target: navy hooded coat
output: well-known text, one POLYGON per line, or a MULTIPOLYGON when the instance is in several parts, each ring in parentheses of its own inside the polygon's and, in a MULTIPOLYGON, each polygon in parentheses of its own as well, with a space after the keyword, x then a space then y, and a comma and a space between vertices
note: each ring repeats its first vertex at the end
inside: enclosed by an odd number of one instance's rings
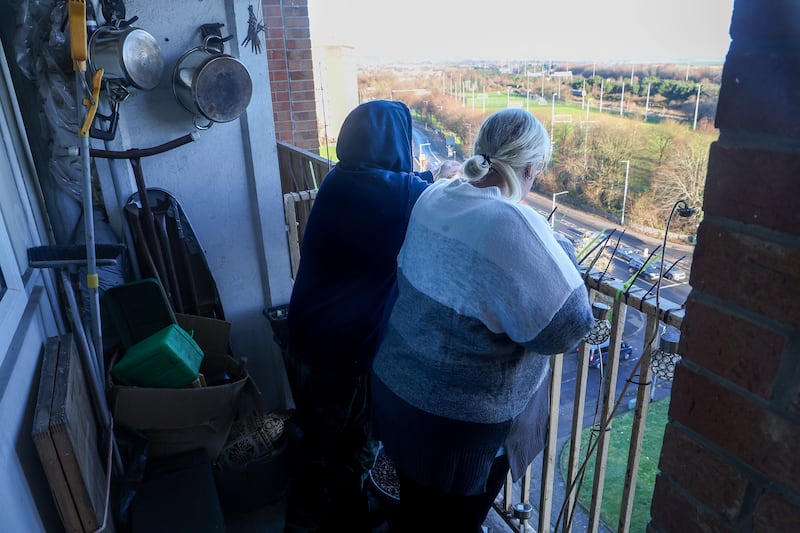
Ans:
POLYGON ((408 108, 399 101, 371 101, 358 106, 345 119, 338 138, 336 151, 339 162, 323 179, 309 216, 301 247, 301 257, 290 302, 288 316, 289 348, 296 359, 315 366, 355 375, 367 374, 383 336, 391 309, 397 297, 396 260, 403 241, 413 205, 432 179, 431 172, 417 173, 413 171, 412 120, 408 108))

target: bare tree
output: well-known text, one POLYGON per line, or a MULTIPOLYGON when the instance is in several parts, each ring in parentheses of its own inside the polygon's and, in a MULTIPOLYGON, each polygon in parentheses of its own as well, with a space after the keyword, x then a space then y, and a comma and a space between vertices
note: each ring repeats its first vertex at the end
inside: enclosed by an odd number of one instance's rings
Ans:
POLYGON ((707 137, 702 135, 692 135, 687 138, 678 140, 672 145, 664 162, 656 172, 653 187, 656 194, 656 203, 661 213, 668 213, 675 201, 682 199, 698 209, 702 206, 710 148, 710 144, 707 137))

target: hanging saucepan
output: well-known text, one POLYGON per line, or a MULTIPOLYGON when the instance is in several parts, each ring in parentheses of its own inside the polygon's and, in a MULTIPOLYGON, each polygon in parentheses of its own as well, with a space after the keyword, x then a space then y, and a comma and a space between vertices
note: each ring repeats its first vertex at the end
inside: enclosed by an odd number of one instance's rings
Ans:
POLYGON ((204 41, 203 45, 186 51, 178 60, 173 71, 173 91, 180 104, 194 115, 194 125, 199 129, 207 129, 215 123, 222 123, 234 120, 244 112, 249 104, 252 94, 252 81, 246 67, 234 57, 223 53, 217 48, 210 46, 210 40, 219 38, 210 35, 204 41), (199 121, 207 121, 204 125, 199 121))
POLYGON ((138 18, 134 18, 119 25, 104 25, 95 30, 88 43, 88 58, 92 71, 104 69, 103 80, 116 82, 126 87, 133 87, 144 90, 152 90, 158 85, 163 72, 164 64, 160 48, 155 38, 148 32, 130 25, 138 18))

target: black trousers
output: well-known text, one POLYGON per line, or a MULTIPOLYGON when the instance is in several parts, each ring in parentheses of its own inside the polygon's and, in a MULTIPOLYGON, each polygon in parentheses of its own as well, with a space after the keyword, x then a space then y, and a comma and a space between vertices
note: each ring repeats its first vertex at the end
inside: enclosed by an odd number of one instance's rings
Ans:
POLYGON ((416 533, 449 531, 456 533, 482 533, 481 528, 495 499, 502 488, 509 470, 509 464, 506 456, 502 455, 493 462, 486 485, 486 491, 481 494, 467 496, 445 492, 418 484, 398 471, 400 485, 400 506, 396 523, 392 525, 392 532, 405 533, 416 533))
POLYGON ((356 533, 372 530, 374 518, 371 512, 366 483, 369 470, 374 463, 379 444, 371 436, 369 376, 353 376, 314 368, 287 355, 287 372, 296 406, 295 419, 303 434, 293 453, 293 469, 287 509, 287 532, 327 532, 350 531, 356 533))

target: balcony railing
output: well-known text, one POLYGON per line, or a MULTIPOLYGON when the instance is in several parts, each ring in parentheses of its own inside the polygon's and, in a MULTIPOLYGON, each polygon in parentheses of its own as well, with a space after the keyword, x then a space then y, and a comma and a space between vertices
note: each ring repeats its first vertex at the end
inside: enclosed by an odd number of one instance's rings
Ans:
POLYGON ((284 208, 287 232, 287 243, 289 250, 292 274, 292 279, 296 275, 300 256, 300 248, 307 219, 319 185, 332 166, 332 161, 312 153, 281 142, 277 142, 279 167, 284 204, 284 208))
MULTIPOLYGON (((610 424, 619 407, 622 396, 616 390, 620 365, 620 347, 629 307, 639 311, 646 317, 645 332, 637 378, 633 383, 636 388, 636 403, 633 426, 630 438, 626 474, 616 531, 625 532, 629 530, 648 407, 653 379, 652 355, 658 346, 660 323, 680 329, 684 314, 684 306, 660 297, 656 308, 656 293, 632 285, 627 290, 625 282, 594 270, 583 273, 592 298, 611 302, 611 328, 608 357, 606 362, 599 429, 593 451, 589 455, 595 464, 591 503, 588 510, 588 532, 599 531, 601 506, 609 448, 610 424)), ((577 495, 576 482, 580 475, 580 468, 585 459, 580 453, 588 378, 589 345, 582 343, 579 352, 573 408, 567 475, 565 481, 567 502, 557 502, 553 500, 555 478, 558 466, 556 452, 563 363, 564 354, 552 356, 551 408, 547 443, 542 462, 540 498, 534 516, 537 531, 550 531, 555 512, 558 522, 558 531, 568 531, 566 524, 571 524, 577 495), (566 511, 558 516, 562 506, 566 511)), ((514 509, 516 504, 529 504, 531 467, 516 491, 509 481, 495 506, 515 531, 524 531, 524 526, 515 516, 514 509)))
MULTIPOLYGON (((597 438, 589 455, 595 464, 591 503, 588 510, 588 531, 595 532, 600 529, 600 514, 609 449, 610 425, 623 396, 616 391, 620 368, 620 349, 629 307, 639 311, 647 319, 636 380, 631 380, 636 389, 634 420, 629 443, 627 469, 616 530, 620 532, 629 531, 647 412, 653 384, 652 356, 658 345, 662 325, 680 329, 684 314, 684 306, 656 295, 655 289, 647 290, 594 269, 582 271, 592 300, 608 302, 611 309, 609 347, 604 376, 603 393, 599 410, 601 414, 597 438)), ((558 519, 558 531, 568 531, 576 508, 576 480, 581 477, 581 466, 587 460, 580 452, 587 392, 590 346, 583 342, 578 352, 576 384, 572 415, 565 501, 554 501, 558 463, 556 455, 564 353, 552 356, 551 407, 547 440, 541 464, 541 488, 538 506, 532 506, 530 501, 531 467, 519 483, 513 485, 509 479, 494 506, 512 531, 524 532, 529 521, 537 531, 551 531, 553 520, 558 519), (530 511, 530 518, 522 518, 526 511, 530 511)), ((307 215, 316 196, 316 188, 329 168, 328 160, 279 142, 278 148, 287 224, 287 240, 295 273, 307 215)))

